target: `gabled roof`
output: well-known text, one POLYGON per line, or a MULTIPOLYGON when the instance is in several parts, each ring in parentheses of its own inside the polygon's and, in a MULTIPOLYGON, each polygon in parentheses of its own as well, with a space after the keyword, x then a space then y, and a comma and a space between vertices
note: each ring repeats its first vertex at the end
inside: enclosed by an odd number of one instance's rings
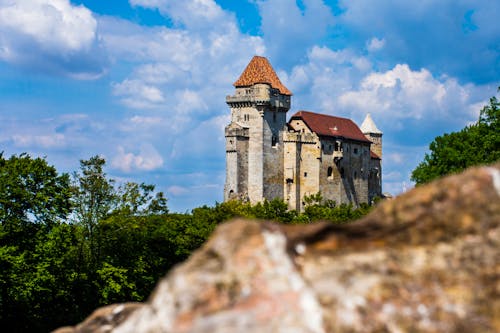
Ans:
POLYGON ((259 56, 254 56, 243 72, 239 78, 234 84, 235 87, 242 87, 251 86, 258 83, 265 83, 270 85, 271 87, 279 90, 281 94, 287 95, 291 96, 292 94, 281 82, 273 68, 267 58, 259 56))
POLYGON ((333 137, 340 137, 367 143, 372 141, 367 139, 356 124, 350 119, 333 116, 305 111, 299 111, 292 116, 290 122, 295 119, 302 119, 311 130, 320 136, 333 137))
POLYGON ((383 134, 377 127, 374 122, 370 114, 371 113, 368 113, 365 118, 361 126, 361 131, 364 133, 383 134))

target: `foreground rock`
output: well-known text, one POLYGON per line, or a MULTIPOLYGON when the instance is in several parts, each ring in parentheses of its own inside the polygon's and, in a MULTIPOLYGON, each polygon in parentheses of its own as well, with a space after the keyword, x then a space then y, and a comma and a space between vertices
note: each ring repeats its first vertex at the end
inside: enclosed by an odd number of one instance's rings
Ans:
POLYGON ((77 327, 63 328, 59 332, 304 332, 500 332, 500 163, 495 166, 471 170, 461 175, 449 177, 416 189, 393 200, 384 202, 371 214, 359 222, 343 226, 337 226, 325 223, 306 226, 288 226, 239 220, 220 226, 210 240, 186 262, 172 271, 159 284, 148 302, 142 305, 128 304, 100 309, 77 327))

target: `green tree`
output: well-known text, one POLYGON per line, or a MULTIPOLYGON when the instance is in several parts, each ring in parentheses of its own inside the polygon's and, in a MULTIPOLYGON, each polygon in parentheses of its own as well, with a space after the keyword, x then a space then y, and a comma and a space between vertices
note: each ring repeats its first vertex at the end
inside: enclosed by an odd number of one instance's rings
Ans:
POLYGON ((3 153, 0 153, 0 221, 3 226, 9 222, 31 222, 47 224, 63 219, 65 219, 71 208, 70 201, 69 176, 66 174, 59 175, 54 167, 47 164, 45 160, 41 158, 32 158, 28 154, 14 155, 7 159, 3 158, 3 153))
POLYGON ((33 158, 27 154, 15 155, 6 160, 0 153, 0 325, 5 331, 48 331, 53 320, 44 320, 49 316, 62 318, 73 302, 64 296, 69 292, 67 281, 72 276, 69 263, 71 255, 71 232, 66 232, 64 221, 71 210, 69 175, 59 173, 42 158, 33 158), (61 299, 68 299, 66 303, 61 299))
POLYGON ((430 153, 426 154, 423 161, 413 170, 411 178, 417 185, 425 183, 447 174, 459 172, 471 166, 490 163, 500 160, 500 103, 496 97, 491 97, 489 105, 482 108, 478 121, 474 124, 466 127, 460 131, 451 133, 436 137, 429 147, 430 153))

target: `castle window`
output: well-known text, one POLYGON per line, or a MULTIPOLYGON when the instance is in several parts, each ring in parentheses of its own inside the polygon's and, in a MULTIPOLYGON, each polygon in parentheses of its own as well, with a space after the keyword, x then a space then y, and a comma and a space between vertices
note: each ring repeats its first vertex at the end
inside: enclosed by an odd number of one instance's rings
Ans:
POLYGON ((332 178, 333 173, 333 169, 332 167, 328 167, 327 172, 327 176, 328 178, 332 178))
POLYGON ((356 156, 358 153, 358 148, 354 148, 353 151, 356 156))
POLYGON ((274 134, 272 137, 272 147, 275 147, 277 144, 277 138, 274 134))
POLYGON ((345 173, 344 168, 341 168, 340 171, 341 177, 344 178, 345 177, 345 173))
POLYGON ((304 177, 307 177, 307 172, 304 172, 304 177))
POLYGON ((244 117, 244 121, 249 121, 250 118, 248 114, 245 114, 244 117))
POLYGON ((354 179, 357 179, 357 173, 358 172, 354 171, 354 179))

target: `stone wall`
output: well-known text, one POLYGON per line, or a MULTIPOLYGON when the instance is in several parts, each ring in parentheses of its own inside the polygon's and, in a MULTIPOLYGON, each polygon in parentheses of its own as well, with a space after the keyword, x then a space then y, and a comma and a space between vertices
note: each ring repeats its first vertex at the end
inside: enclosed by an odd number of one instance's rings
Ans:
MULTIPOLYGON (((226 184, 226 193, 230 191, 229 187, 239 187, 239 196, 243 195, 253 204, 260 202, 265 199, 283 198, 283 148, 279 141, 279 132, 286 127, 286 113, 290 106, 290 96, 280 94, 277 90, 272 88, 267 84, 255 84, 251 87, 237 88, 234 96, 227 96, 226 100, 231 110, 231 124, 248 129, 248 141, 237 147, 237 158, 228 153, 227 157, 226 184), (238 185, 231 185, 232 179, 237 179, 238 185)), ((229 194, 224 197, 229 198, 229 194)))

